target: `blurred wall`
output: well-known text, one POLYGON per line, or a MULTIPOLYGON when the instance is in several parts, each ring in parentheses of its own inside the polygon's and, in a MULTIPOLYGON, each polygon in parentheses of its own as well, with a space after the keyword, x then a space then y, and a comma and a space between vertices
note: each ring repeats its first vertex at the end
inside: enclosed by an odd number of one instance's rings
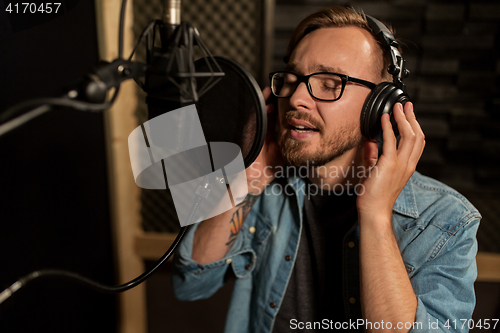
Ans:
MULTIPOLYGON (((68 269, 107 284, 115 284, 111 235, 104 125, 102 113, 87 113, 66 108, 56 108, 0 138, 0 291, 21 277, 35 270, 50 268, 68 269)), ((93 1, 66 0, 61 2, 58 14, 52 16, 45 13, 8 15, 5 10, 6 1, 0 1, 0 113, 13 104, 32 98, 61 96, 99 60, 94 5, 93 1)), ((35 282, 20 290, 0 306, 0 332, 116 332, 116 296, 95 292, 66 281, 46 279, 35 282)))

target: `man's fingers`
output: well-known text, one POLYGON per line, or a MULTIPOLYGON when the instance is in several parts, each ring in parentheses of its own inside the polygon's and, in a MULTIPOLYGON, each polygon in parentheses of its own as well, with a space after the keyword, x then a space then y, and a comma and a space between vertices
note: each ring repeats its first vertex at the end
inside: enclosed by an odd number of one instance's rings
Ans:
POLYGON ((263 90, 262 92, 266 103, 266 109, 267 113, 269 113, 273 112, 274 108, 274 104, 272 103, 270 103, 271 97, 271 90, 269 86, 266 86, 263 90))
POLYGON ((262 92, 264 97, 264 99, 267 103, 267 101, 271 95, 271 90, 269 86, 266 86, 263 90, 262 92))
POLYGON ((416 138, 415 144, 409 160, 409 163, 416 166, 423 152, 425 145, 425 136, 422 130, 420 125, 416 119, 412 103, 408 101, 405 105, 404 111, 406 118, 411 126, 415 134, 416 138))
POLYGON ((403 107, 401 103, 396 103, 393 111, 394 115, 401 137, 399 144, 398 152, 398 156, 404 161, 408 161, 415 145, 416 137, 411 125, 409 123, 403 110, 403 107))
POLYGON ((392 127, 389 114, 383 114, 381 118, 381 122, 383 134, 383 155, 387 155, 396 153, 396 138, 393 130, 392 127))

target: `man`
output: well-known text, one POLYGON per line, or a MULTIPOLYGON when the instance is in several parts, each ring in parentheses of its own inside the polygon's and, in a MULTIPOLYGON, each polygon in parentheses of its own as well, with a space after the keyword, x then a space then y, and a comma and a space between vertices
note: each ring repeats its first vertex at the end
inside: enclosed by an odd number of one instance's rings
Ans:
POLYGON ((236 208, 192 227, 177 253, 174 289, 179 298, 192 300, 208 297, 222 286, 228 274, 235 274, 236 280, 226 324, 226 332, 287 332, 291 330, 310 331, 321 329, 339 329, 356 331, 427 332, 467 331, 454 323, 470 318, 474 307, 473 283, 476 277, 475 256, 477 247, 475 237, 480 215, 468 201, 452 189, 414 171, 426 143, 410 102, 395 105, 393 112, 401 137, 398 144, 388 115, 382 115, 383 151, 379 158, 376 143, 363 138, 360 129, 360 116, 363 105, 374 84, 392 80, 387 72, 388 58, 374 36, 363 15, 350 8, 335 6, 310 15, 295 30, 288 48, 286 72, 273 74, 273 92, 267 87, 263 94, 268 101, 274 93, 277 106, 268 105, 269 119, 277 113, 278 130, 271 125, 264 147, 258 158, 247 171, 247 180, 251 194, 236 208), (349 79, 342 86, 332 82, 347 75, 349 79), (282 158, 296 169, 282 167, 282 158))

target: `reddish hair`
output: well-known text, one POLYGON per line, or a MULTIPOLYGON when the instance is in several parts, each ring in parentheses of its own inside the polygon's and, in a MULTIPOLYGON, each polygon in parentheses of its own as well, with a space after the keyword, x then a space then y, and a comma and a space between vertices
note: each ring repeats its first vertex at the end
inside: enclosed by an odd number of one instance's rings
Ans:
MULTIPOLYGON (((284 60, 287 64, 294 49, 304 36, 315 30, 322 28, 356 26, 366 30, 374 37, 379 47, 381 61, 377 61, 378 67, 376 70, 381 76, 382 80, 392 81, 392 78, 386 70, 391 63, 390 55, 385 51, 369 26, 365 14, 360 10, 358 11, 351 7, 346 7, 338 5, 324 8, 310 15, 301 21, 294 31, 290 39, 284 60)), ((392 27, 387 28, 393 33, 392 27)))

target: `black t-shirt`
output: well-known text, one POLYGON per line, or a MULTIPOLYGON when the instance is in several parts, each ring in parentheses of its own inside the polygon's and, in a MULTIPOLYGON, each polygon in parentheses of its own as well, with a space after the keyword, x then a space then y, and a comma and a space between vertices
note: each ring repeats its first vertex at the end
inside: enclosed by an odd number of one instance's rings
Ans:
MULTIPOLYGON (((298 253, 288 286, 274 324, 273 332, 291 332, 291 320, 295 319, 294 323, 320 322, 324 319, 335 322, 342 322, 346 321, 343 303, 342 274, 342 248, 343 238, 357 221, 356 196, 351 192, 345 191, 341 194, 323 192, 324 195, 306 195, 304 206, 304 215, 303 228, 300 238, 298 253)), ((317 330, 304 328, 300 332, 313 332, 317 330)))

